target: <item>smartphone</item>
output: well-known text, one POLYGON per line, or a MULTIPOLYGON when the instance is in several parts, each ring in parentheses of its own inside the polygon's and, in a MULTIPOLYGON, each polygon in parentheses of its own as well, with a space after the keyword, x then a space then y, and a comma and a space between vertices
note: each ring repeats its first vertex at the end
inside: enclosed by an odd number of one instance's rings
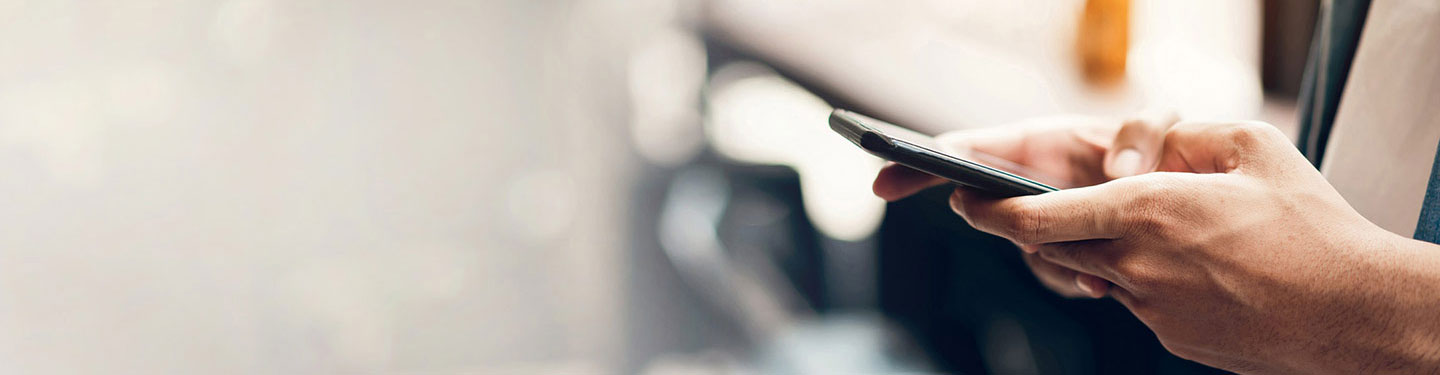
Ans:
MULTIPOLYGON (((1015 173, 1018 168, 1011 166, 1009 171, 942 152, 932 137, 915 132, 843 109, 836 109, 830 114, 829 121, 831 129, 871 154, 995 196, 1006 197, 1040 194, 1058 189, 1030 178, 1023 177, 1015 173)), ((999 158, 991 156, 992 164, 999 158)))

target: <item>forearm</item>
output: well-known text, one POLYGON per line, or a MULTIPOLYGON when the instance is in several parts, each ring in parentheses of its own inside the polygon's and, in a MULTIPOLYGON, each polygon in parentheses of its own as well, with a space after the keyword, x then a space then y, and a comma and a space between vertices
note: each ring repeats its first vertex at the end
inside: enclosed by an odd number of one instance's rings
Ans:
POLYGON ((1440 373, 1440 245, 1414 240, 1385 232, 1378 242, 1383 244, 1380 250, 1370 254, 1370 275, 1356 279, 1357 298, 1354 302, 1353 318, 1348 320, 1357 324, 1340 337, 1349 337, 1330 344, 1337 348, 1350 346, 1351 353, 1330 353, 1330 359, 1345 360, 1350 365, 1331 369, 1344 369, 1348 373, 1440 373))
MULTIPOLYGON (((1411 370, 1418 370, 1431 373, 1440 372, 1440 245, 1396 236, 1401 277, 1394 279, 1401 285, 1392 285, 1395 296, 1396 306, 1400 311, 1396 318, 1397 325, 1410 328, 1402 336, 1396 338, 1407 350, 1402 350, 1414 366, 1405 366, 1411 370)), ((1418 371, 1404 371, 1412 374, 1418 371)))

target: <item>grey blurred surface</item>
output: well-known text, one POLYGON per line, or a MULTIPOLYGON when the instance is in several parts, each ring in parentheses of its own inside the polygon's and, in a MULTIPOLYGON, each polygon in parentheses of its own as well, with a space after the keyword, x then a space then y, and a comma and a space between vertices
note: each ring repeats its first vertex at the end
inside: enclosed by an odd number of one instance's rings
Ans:
POLYGON ((612 61, 590 59, 627 33, 625 26, 579 33, 624 11, 562 1, 426 1, 136 0, 107 2, 0 0, 0 333, 0 372, 48 374, 400 373, 603 372, 617 352, 619 219, 625 203, 620 192, 629 161, 620 128, 620 104, 586 100, 623 86, 612 61))

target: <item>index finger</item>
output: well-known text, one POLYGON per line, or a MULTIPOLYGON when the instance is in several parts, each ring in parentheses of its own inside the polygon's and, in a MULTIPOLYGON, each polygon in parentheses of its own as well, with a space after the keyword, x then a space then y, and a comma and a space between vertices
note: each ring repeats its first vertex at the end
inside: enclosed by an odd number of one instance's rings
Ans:
POLYGON ((944 183, 943 179, 921 171, 891 162, 881 169, 872 185, 872 189, 875 195, 887 201, 894 201, 912 195, 930 187, 944 183))
POLYGON ((1129 189, 1122 188, 1123 180, 1087 187, 1068 189, 1036 195, 1007 198, 996 198, 977 191, 957 189, 950 199, 952 209, 976 229, 1002 237, 1023 245, 1098 239, 1110 239, 1119 238, 1123 231, 1122 206, 1129 194, 1129 189))

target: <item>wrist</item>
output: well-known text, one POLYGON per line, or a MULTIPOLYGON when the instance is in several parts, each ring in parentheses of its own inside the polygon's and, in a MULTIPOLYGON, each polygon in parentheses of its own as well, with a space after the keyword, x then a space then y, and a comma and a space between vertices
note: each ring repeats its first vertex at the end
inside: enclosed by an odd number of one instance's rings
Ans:
POLYGON ((1395 319, 1404 334, 1394 338, 1404 344, 1401 352, 1414 366, 1403 367, 1405 373, 1423 372, 1430 373, 1440 372, 1440 245, 1404 237, 1387 232, 1395 249, 1393 262, 1397 269, 1392 285, 1386 285, 1395 299, 1394 305, 1399 311, 1395 319))
POLYGON ((1440 371, 1440 314, 1440 258, 1440 246, 1400 236, 1376 227, 1363 256, 1363 271, 1351 280, 1343 281, 1357 292, 1349 304, 1351 317, 1344 320, 1359 323, 1349 329, 1352 334, 1336 336, 1337 340, 1348 338, 1350 342, 1332 344, 1339 346, 1354 346, 1358 367, 1351 369, 1365 373, 1405 373, 1440 371))

